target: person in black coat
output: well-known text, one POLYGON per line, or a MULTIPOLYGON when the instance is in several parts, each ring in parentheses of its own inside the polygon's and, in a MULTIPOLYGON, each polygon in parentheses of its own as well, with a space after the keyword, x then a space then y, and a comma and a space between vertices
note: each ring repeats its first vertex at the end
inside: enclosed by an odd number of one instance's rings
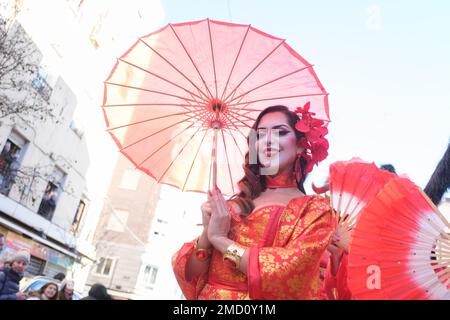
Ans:
POLYGON ((105 286, 99 283, 97 283, 93 285, 89 291, 88 296, 81 299, 82 300, 113 300, 111 296, 108 294, 107 289, 105 286))
POLYGON ((424 190, 424 191, 429 197, 436 206, 440 203, 443 196, 448 190, 450 187, 450 144, 448 144, 446 151, 437 165, 424 190))
POLYGON ((19 251, 14 254, 11 260, 10 266, 5 267, 4 269, 0 270, 0 300, 22 300, 26 299, 26 294, 19 291, 19 283, 23 276, 25 270, 27 266, 30 262, 30 253, 26 251, 19 251))

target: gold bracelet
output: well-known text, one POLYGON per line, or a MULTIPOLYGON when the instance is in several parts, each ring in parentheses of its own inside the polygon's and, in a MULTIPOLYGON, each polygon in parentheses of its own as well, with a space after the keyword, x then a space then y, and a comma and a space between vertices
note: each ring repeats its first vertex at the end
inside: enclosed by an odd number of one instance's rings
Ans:
POLYGON ((242 256, 244 255, 246 248, 241 246, 234 242, 234 243, 227 247, 227 249, 223 256, 223 261, 226 265, 230 265, 234 267, 235 268, 239 268, 242 256))
POLYGON ((205 261, 209 259, 211 255, 212 251, 212 250, 210 247, 209 249, 199 248, 198 245, 199 238, 197 238, 195 242, 194 253, 196 258, 200 261, 205 261))

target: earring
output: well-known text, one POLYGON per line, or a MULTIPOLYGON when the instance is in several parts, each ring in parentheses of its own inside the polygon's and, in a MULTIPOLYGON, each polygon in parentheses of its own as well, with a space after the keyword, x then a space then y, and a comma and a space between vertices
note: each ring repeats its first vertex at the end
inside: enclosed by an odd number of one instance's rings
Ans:
POLYGON ((297 157, 294 164, 294 172, 296 181, 299 182, 301 181, 303 174, 302 176, 301 163, 301 154, 297 154, 297 157))

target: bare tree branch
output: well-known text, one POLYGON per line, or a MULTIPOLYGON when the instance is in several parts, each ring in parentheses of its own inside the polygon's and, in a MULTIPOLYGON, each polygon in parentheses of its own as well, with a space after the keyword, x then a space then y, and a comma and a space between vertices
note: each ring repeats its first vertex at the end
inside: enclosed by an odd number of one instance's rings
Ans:
POLYGON ((30 124, 36 120, 43 120, 54 117, 52 105, 49 102, 51 94, 51 88, 39 72, 39 67, 40 53, 34 43, 28 36, 25 31, 15 19, 20 9, 21 1, 15 0, 13 6, 12 12, 7 17, 1 14, 7 11, 8 7, 8 3, 3 2, 0 6, 0 39, 0 120, 7 118, 14 121, 14 116, 19 115, 26 119, 30 124))

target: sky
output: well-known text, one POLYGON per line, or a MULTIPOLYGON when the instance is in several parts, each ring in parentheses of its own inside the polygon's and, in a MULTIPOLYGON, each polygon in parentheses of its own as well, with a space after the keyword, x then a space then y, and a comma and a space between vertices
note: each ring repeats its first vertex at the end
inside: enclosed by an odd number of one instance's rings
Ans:
POLYGON ((450 138, 450 45, 449 37, 450 29, 450 3, 445 1, 424 2, 420 1, 308 1, 230 0, 214 1, 196 0, 187 2, 180 0, 161 0, 165 18, 163 24, 180 22, 207 18, 236 23, 249 24, 272 35, 286 39, 287 43, 311 63, 325 88, 329 93, 331 121, 328 138, 330 143, 329 157, 314 170, 309 180, 320 184, 326 177, 329 164, 335 161, 347 160, 355 156, 377 164, 392 163, 400 174, 406 174, 419 186, 424 187, 445 150, 450 138))

